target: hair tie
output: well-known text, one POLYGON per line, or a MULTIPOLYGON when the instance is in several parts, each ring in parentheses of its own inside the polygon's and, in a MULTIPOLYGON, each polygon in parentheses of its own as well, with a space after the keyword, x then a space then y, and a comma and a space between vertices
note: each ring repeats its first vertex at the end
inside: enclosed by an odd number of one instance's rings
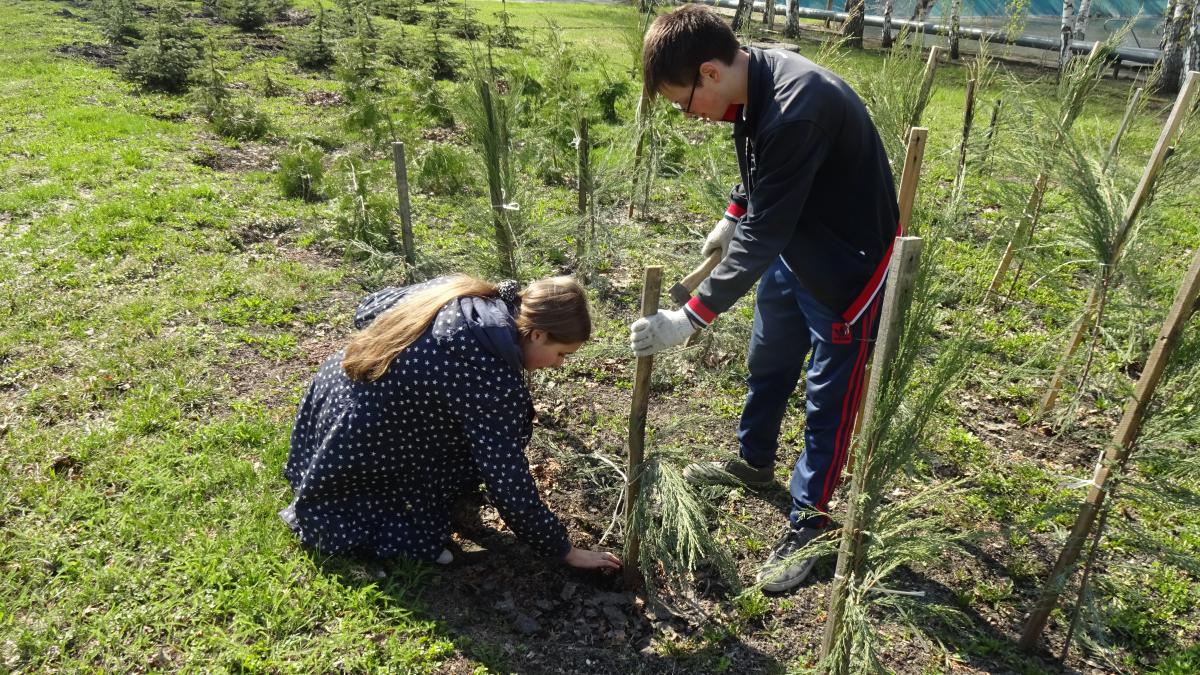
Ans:
POLYGON ((519 303, 519 282, 510 279, 500 282, 497 286, 498 295, 503 300, 511 305, 515 305, 519 303))

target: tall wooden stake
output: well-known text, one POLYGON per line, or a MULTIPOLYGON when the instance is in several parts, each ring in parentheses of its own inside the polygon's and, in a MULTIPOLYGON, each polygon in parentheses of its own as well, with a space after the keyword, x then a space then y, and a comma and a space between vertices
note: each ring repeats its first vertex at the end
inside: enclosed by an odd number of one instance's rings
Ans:
MULTIPOLYGON (((905 161, 901 178, 898 198, 899 212, 899 227, 902 235, 908 235, 912 213, 923 161, 923 156, 928 134, 928 128, 918 127, 910 130, 905 161)), ((863 396, 860 401, 851 442, 859 436, 864 422, 867 397, 863 396)), ((852 473, 852 456, 848 461, 844 473, 852 473)), ((869 370, 873 366, 873 361, 869 361, 864 367, 869 370)))
POLYGON ((588 219, 588 202, 591 185, 589 154, 589 140, 588 121, 586 117, 580 119, 578 146, 578 187, 577 210, 580 219, 576 237, 576 268, 582 270, 589 246, 587 225, 588 219))
POLYGON ((965 172, 969 139, 972 127, 976 93, 976 79, 969 79, 967 85, 965 97, 963 122, 958 161, 954 187, 954 192, 956 196, 961 192, 965 178, 965 172))
POLYGON ((1195 303, 1200 295, 1200 250, 1198 250, 1180 288, 1152 349, 1145 368, 1127 405, 1112 442, 1094 471, 1092 484, 1062 551, 1023 630, 1019 643, 1020 648, 1030 652, 1035 648, 1068 577, 1074 566, 1107 494, 1107 484, 1112 473, 1121 471, 1127 462, 1139 433, 1145 413, 1195 303))
POLYGON ((647 132, 646 125, 646 115, 650 113, 650 105, 649 98, 644 95, 639 100, 635 117, 638 136, 634 156, 632 169, 630 201, 628 208, 628 218, 633 219, 638 187, 638 173, 644 152, 645 137, 647 132))
POLYGON ((392 147, 398 199, 398 209, 401 220, 403 248, 406 262, 411 267, 415 266, 415 251, 412 230, 410 195, 405 156, 405 147, 403 142, 393 142, 392 147))
POLYGON ((983 162, 987 162, 990 156, 991 147, 997 128, 999 116, 1003 105, 1003 99, 997 99, 993 106, 992 111, 981 154, 983 162))
POLYGON ((1121 140, 1129 125, 1143 93, 1145 88, 1139 87, 1134 91, 1128 104, 1118 130, 1105 156, 1102 168, 1106 170, 1112 160, 1116 156, 1121 140))
MULTIPOLYGON (((633 517, 640 491, 640 473, 645 451, 645 434, 650 388, 650 382, 654 356, 637 357, 629 422, 628 443, 627 485, 625 506, 626 528, 624 555, 624 576, 628 588, 635 588, 641 585, 639 566, 640 546, 640 534, 633 529, 633 517)), ((641 302, 641 313, 643 317, 650 316, 658 311, 662 280, 662 266, 650 266, 645 269, 641 302)))
MULTIPOLYGON (((988 288, 990 294, 998 294, 1001 285, 1014 256, 1016 249, 1032 241, 1033 231, 1040 214, 1040 209, 1049 177, 1047 170, 1042 170, 1036 177, 1028 202, 1012 238, 1008 243, 988 288)), ((1058 144, 1073 123, 1065 117, 1060 122, 1054 143, 1058 144)), ((1097 58, 1104 43, 1097 41, 1088 56, 1088 62, 1092 62, 1097 58)))
POLYGON ((909 128, 917 126, 930 97, 935 76, 939 57, 942 51, 942 47, 934 45, 930 48, 919 94, 917 107, 913 112, 912 117, 909 121, 909 128))
MULTIPOLYGON (((1174 106, 1166 122, 1137 187, 1128 205, 1114 240, 1114 245, 1110 260, 1105 262, 1111 270, 1120 259, 1129 232, 1141 208, 1149 196, 1169 153, 1171 144, 1189 110, 1191 97, 1200 85, 1200 73, 1191 71, 1178 95, 1174 106)), ((1076 323, 1074 332, 1052 378, 1039 408, 1039 414, 1043 414, 1054 407, 1068 368, 1070 360, 1091 324, 1091 318, 1104 301, 1107 287, 1098 283, 1092 291, 1080 320, 1076 323)))
MULTIPOLYGON (((875 446, 868 441, 857 454, 835 573, 821 651, 823 660, 838 651, 829 672, 838 675, 847 672, 850 656, 848 647, 839 644, 844 640, 842 623, 851 580, 860 576, 868 548, 864 530, 871 522, 879 497, 864 489, 875 446)), ((886 369, 897 351, 904 323, 904 309, 909 306, 919 268, 922 240, 916 237, 900 237, 896 239, 888 274, 889 284, 883 300, 874 364, 866 393, 867 402, 864 413, 868 420, 873 416, 886 369)))

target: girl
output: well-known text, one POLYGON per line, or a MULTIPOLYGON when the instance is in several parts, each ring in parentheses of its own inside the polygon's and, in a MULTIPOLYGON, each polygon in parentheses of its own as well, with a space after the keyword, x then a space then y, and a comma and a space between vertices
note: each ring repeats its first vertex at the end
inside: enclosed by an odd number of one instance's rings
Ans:
POLYGON ((584 290, 569 276, 535 281, 522 293, 512 280, 495 285, 465 276, 453 276, 410 287, 385 289, 366 298, 356 312, 355 325, 359 330, 347 347, 324 363, 300 404, 284 472, 295 492, 294 501, 279 514, 304 543, 330 554, 361 549, 379 555, 449 563, 450 509, 455 498, 484 484, 505 523, 536 552, 580 568, 619 568, 620 561, 614 554, 577 549, 570 544, 564 527, 540 500, 523 451, 531 436, 533 405, 521 371, 559 366, 590 337, 591 324, 584 290))

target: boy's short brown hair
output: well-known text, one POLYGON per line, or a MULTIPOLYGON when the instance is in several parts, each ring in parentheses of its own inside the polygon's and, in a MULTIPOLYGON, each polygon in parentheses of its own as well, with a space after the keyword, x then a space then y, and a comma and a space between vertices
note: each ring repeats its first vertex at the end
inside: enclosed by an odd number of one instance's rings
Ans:
POLYGON ((726 64, 732 64, 740 45, 732 30, 716 12, 703 5, 686 4, 674 11, 658 17, 646 33, 642 50, 644 94, 651 98, 656 96, 660 88, 666 85, 691 86, 698 76, 700 64, 715 58, 726 64))

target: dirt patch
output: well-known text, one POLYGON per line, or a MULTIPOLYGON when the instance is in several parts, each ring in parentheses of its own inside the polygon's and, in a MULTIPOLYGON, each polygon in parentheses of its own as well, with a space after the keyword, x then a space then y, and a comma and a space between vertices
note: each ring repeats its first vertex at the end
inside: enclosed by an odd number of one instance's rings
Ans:
POLYGON ((343 105, 346 102, 344 96, 339 92, 316 91, 306 92, 301 96, 301 101, 306 105, 320 107, 331 107, 343 105))
POLYGON ((465 126, 455 124, 453 128, 435 127, 426 128, 421 131, 421 138, 426 141, 452 144, 457 145, 468 145, 468 138, 465 126))
POLYGON ((219 171, 242 172, 274 169, 274 157, 277 150, 274 145, 255 143, 246 143, 236 148, 217 143, 196 146, 188 155, 193 164, 219 171))
POLYGON ((125 47, 104 44, 86 43, 73 43, 57 46, 53 52, 63 55, 84 60, 101 67, 108 68, 115 68, 119 66, 125 53, 125 47))
POLYGON ((305 9, 293 8, 288 8, 282 15, 276 23, 278 26, 288 26, 299 27, 306 26, 314 20, 314 14, 305 9))

